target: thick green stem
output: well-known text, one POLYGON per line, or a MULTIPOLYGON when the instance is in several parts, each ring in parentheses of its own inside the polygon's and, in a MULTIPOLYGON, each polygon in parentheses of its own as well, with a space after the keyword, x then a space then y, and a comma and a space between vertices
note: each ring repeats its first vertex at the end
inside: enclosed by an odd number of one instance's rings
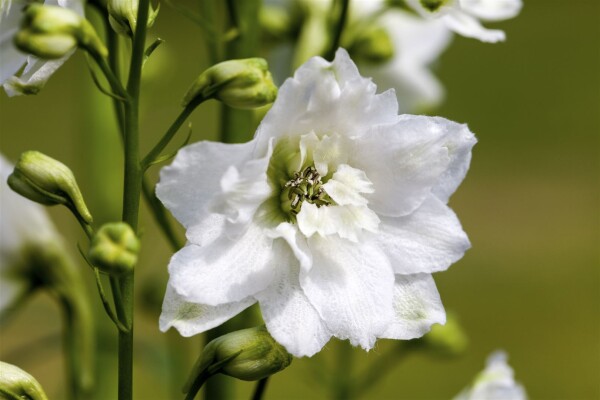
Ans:
POLYGON ((335 23, 334 28, 332 34, 332 38, 328 49, 324 56, 325 59, 329 60, 333 60, 335 53, 337 49, 340 45, 342 34, 345 27, 348 15, 349 6, 350 0, 338 0, 333 3, 334 10, 338 10, 339 14, 335 15, 335 23))
MULTIPOLYGON (((125 105, 124 138, 125 161, 124 188, 122 219, 131 226, 137 233, 140 197, 142 186, 142 172, 139 150, 139 101, 142 67, 144 55, 147 24, 149 9, 149 0, 140 0, 139 4, 136 29, 134 34, 129 74, 127 85, 127 93, 129 98, 125 105)), ((119 283, 121 296, 120 305, 125 315, 123 322, 130 331, 125 332, 119 331, 118 344, 119 363, 118 368, 119 377, 118 388, 118 400, 131 400, 133 396, 133 333, 134 297, 134 271, 120 278, 119 283)))
POLYGON ((336 366, 336 378, 332 382, 334 391, 333 396, 334 399, 345 400, 349 399, 351 394, 352 370, 353 355, 352 351, 353 349, 345 343, 339 343, 336 366))
MULTIPOLYGON (((225 59, 239 59, 260 56, 259 49, 260 32, 259 21, 259 13, 261 2, 258 0, 228 0, 228 6, 235 9, 229 11, 229 16, 235 16, 236 20, 230 23, 235 24, 240 34, 226 45, 225 59)), ((236 109, 223 105, 221 116, 221 140, 226 143, 239 143, 248 141, 252 138, 254 131, 254 115, 252 111, 236 109)))
POLYGON ((265 392, 269 377, 267 377, 258 381, 256 385, 255 390, 252 397, 252 400, 260 400, 263 398, 264 392, 265 392))

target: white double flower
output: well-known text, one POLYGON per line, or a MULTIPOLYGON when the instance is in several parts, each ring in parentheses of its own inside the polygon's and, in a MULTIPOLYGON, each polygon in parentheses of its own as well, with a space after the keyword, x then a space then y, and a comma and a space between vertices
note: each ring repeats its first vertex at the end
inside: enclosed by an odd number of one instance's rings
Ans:
POLYGON ((163 169, 156 194, 187 229, 188 244, 172 258, 169 266, 170 278, 160 321, 162 331, 174 326, 186 337, 219 325, 258 301, 267 327, 272 336, 294 356, 310 356, 318 352, 333 335, 369 350, 378 338, 409 339, 422 336, 435 323, 445 323, 445 313, 431 273, 447 269, 471 246, 456 216, 445 204, 467 173, 475 138, 466 126, 440 118, 397 115, 398 105, 393 89, 378 95, 372 80, 361 77, 345 50, 339 50, 332 64, 319 57, 312 58, 281 86, 277 100, 259 127, 253 140, 244 144, 201 142, 182 148, 172 165, 163 169))

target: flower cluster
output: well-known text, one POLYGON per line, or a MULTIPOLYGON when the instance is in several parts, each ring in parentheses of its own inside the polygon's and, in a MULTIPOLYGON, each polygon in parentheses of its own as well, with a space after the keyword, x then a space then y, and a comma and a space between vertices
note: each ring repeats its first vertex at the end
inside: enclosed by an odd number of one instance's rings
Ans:
POLYGON ((173 326, 188 337, 220 324, 258 301, 267 328, 273 337, 295 356, 315 355, 333 335, 369 350, 378 338, 409 339, 422 336, 435 323, 445 323, 445 313, 431 273, 447 269, 471 246, 455 214, 445 203, 466 175, 475 139, 467 127, 444 119, 397 114, 398 104, 393 89, 379 94, 370 79, 362 78, 346 51, 339 49, 332 63, 318 57, 312 58, 281 86, 277 99, 250 142, 242 144, 200 142, 181 149, 171 166, 163 168, 156 195, 187 229, 188 244, 173 256, 169 266, 170 278, 160 320, 161 331, 173 326))

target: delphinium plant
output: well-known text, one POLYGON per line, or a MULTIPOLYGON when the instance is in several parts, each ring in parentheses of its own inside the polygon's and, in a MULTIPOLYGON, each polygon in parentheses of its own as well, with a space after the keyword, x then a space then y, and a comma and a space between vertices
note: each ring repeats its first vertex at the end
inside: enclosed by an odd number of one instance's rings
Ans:
MULTIPOLYGON (((97 226, 70 168, 39 151, 24 151, 13 168, 2 160, 2 316, 15 313, 21 300, 36 287, 50 291, 64 306, 70 398, 94 398, 91 364, 94 349, 89 298, 81 283, 87 272, 93 277, 104 309, 118 335, 118 385, 113 398, 133 399, 134 321, 134 279, 144 242, 138 217, 143 197, 173 251, 158 328, 163 332, 173 327, 184 336, 207 335, 206 343, 189 375, 181 378, 182 398, 193 399, 205 384, 209 398, 226 398, 229 394, 216 374, 257 382, 254 399, 263 397, 269 377, 289 366, 294 358, 315 356, 334 337, 369 352, 381 338, 398 340, 402 351, 421 351, 439 355, 460 355, 467 343, 457 319, 447 317, 432 274, 447 269, 462 257, 471 245, 448 201, 467 174, 476 138, 467 125, 442 118, 407 114, 431 110, 443 100, 443 88, 429 68, 449 44, 454 33, 488 42, 504 41, 504 31, 486 29, 479 20, 497 21, 518 15, 520 0, 410 0, 402 1, 314 0, 267 1, 251 0, 197 0, 197 8, 172 0, 161 5, 145 0, 65 0, 49 1, 1 0, 1 82, 8 96, 37 94, 55 71, 77 50, 86 56, 95 87, 111 99, 117 128, 114 134, 122 139, 123 172, 121 219, 97 226), (182 109, 161 137, 145 154, 139 149, 150 124, 140 122, 144 65, 163 42, 146 38, 160 14, 160 6, 173 8, 183 17, 197 22, 207 49, 209 67, 197 76, 182 98, 182 109), (220 141, 201 141, 170 150, 191 114, 210 99, 222 103, 220 141), (89 269, 75 268, 62 240, 39 205, 66 205, 89 239, 79 245, 81 262, 89 269), (230 330, 225 322, 247 309, 253 309, 243 329, 230 330), (185 228, 186 242, 178 237, 166 210, 185 228), (151 182, 146 171, 162 163, 159 182, 151 182), (94 24, 85 16, 93 12, 101 16, 94 24)), ((4 363, 0 365, 0 394, 8 398, 46 398, 40 385, 26 372, 4 363)), ((355 379, 350 373, 334 381, 327 390, 338 399, 359 396, 375 384, 382 371, 374 369, 355 379)), ((340 363, 349 362, 348 348, 338 348, 340 363)), ((508 368, 497 356, 487 368, 508 368)), ((391 353, 385 362, 394 363, 399 354, 391 353)), ((471 393, 484 393, 477 382, 471 393)))

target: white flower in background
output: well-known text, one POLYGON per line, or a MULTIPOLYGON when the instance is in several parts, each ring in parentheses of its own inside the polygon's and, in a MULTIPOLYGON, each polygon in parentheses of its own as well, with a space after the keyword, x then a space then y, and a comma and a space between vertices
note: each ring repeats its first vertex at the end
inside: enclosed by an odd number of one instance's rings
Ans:
POLYGON ((481 25, 480 20, 493 22, 500 21, 512 18, 518 15, 522 7, 522 0, 405 0, 408 5, 425 18, 438 18, 444 22, 447 27, 456 33, 466 37, 475 38, 485 42, 496 42, 505 40, 505 34, 503 30, 488 29, 481 25))
MULTIPOLYGON (((430 69, 430 65, 434 63, 449 45, 452 38, 452 33, 441 20, 433 19, 424 19, 402 10, 393 8, 386 11, 372 22, 385 29, 393 45, 393 57, 389 60, 377 63, 363 62, 356 62, 362 74, 372 77, 378 87, 391 87, 395 88, 401 112, 413 112, 438 106, 444 98, 444 88, 430 69)), ((364 13, 363 17, 368 18, 368 14, 364 13)))
POLYGON ((447 269, 471 246, 455 214, 445 205, 467 172, 475 139, 467 127, 441 118, 397 115, 398 104, 393 89, 378 95, 372 80, 361 77, 347 53, 340 48, 332 64, 319 57, 312 58, 281 86, 277 100, 262 122, 253 140, 244 144, 201 142, 182 148, 171 166, 163 168, 156 195, 186 228, 188 244, 172 258, 169 266, 170 278, 160 320, 161 331, 175 327, 186 337, 217 326, 258 301, 270 334, 294 356, 310 356, 318 352, 333 335, 369 350, 378 338, 410 339, 422 336, 435 323, 445 323, 445 313, 431 273, 447 269))
MULTIPOLYGON (((72 53, 62 58, 55 60, 44 60, 22 53, 14 46, 13 39, 19 28, 23 13, 23 9, 32 2, 28 0, 2 0, 0 7, 0 82, 9 96, 28 94, 35 94, 39 92, 54 72, 69 58, 72 53)), ((84 15, 83 0, 45 0, 44 5, 56 5, 70 9, 82 16, 84 15)))
POLYGON ((43 207, 13 192, 6 183, 8 176, 13 172, 13 167, 5 158, 0 155, 0 293, 0 316, 8 313, 31 288, 31 282, 26 272, 27 262, 27 250, 44 244, 56 242, 57 233, 43 207))
POLYGON ((524 387, 514 380, 514 372, 507 362, 507 354, 501 351, 496 351, 489 356, 486 363, 486 368, 476 377, 472 386, 466 389, 453 399, 456 400, 523 400, 528 399, 524 387))

